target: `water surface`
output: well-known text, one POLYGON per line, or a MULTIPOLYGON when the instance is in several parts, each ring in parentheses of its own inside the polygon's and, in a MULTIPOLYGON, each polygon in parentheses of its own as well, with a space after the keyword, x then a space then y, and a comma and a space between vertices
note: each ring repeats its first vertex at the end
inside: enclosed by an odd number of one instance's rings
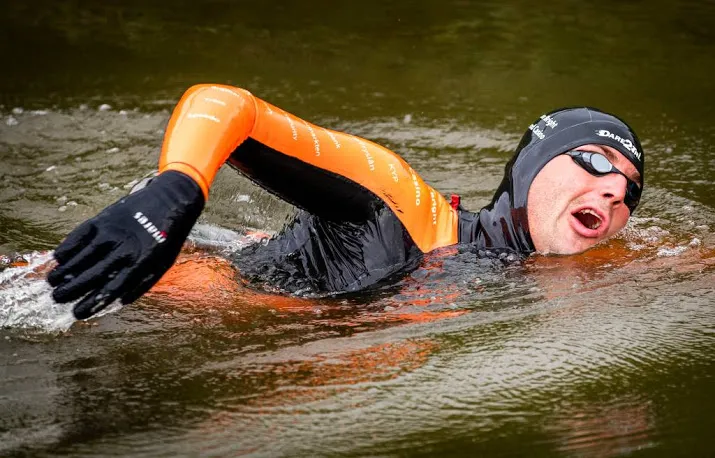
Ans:
MULTIPOLYGON (((93 2, 13 4, 2 7, 0 51, 0 256, 28 258, 31 266, 7 268, 0 273, 0 455, 277 456, 708 456, 714 420, 715 289, 713 285, 715 202, 715 160, 714 5, 708 2, 575 4, 571 2, 363 2, 345 6, 323 1, 243 4, 223 0, 167 3, 152 1, 99 4, 93 2), (232 83, 319 125, 358 134, 396 150, 439 191, 460 193, 468 209, 487 203, 525 126, 543 112, 565 105, 587 104, 620 114, 632 124, 645 144, 647 188, 637 214, 623 235, 583 255, 565 258, 532 258, 522 265, 495 268, 480 265, 467 253, 429 256, 421 268, 394 285, 366 294, 317 299, 282 298, 236 287, 230 265, 218 264, 210 292, 199 298, 188 289, 172 295, 159 290, 136 304, 86 323, 70 324, 67 307, 53 304, 41 275, 32 272, 70 229, 125 193, 134 181, 155 166, 170 110, 187 86, 200 82, 232 83)), ((223 169, 193 241, 203 247, 185 255, 190 262, 235 250, 244 243, 232 233, 247 227, 277 231, 294 210, 223 169)))

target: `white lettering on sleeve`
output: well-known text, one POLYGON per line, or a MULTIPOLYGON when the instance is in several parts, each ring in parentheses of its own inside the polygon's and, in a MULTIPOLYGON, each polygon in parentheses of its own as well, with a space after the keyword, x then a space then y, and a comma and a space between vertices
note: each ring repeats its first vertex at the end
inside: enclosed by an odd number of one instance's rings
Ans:
POLYGON ((375 170, 374 159, 372 155, 369 151, 365 142, 357 137, 353 137, 360 147, 361 150, 364 154, 366 158, 370 171, 374 171, 375 170))
POLYGON ((221 92, 230 94, 235 97, 240 98, 240 95, 239 95, 235 92, 227 88, 215 86, 211 86, 212 89, 216 90, 221 92))
POLYGON ((205 119, 218 123, 222 122, 221 121, 220 119, 212 115, 207 114, 203 113, 189 113, 187 116, 188 119, 195 119, 199 118, 201 119, 205 119))
POLYGON ((388 165, 393 181, 397 183, 399 182, 399 179, 396 168, 394 164, 390 163, 388 165))
POLYGON ((413 184, 415 188, 415 202, 416 206, 420 206, 421 200, 421 191, 417 176, 414 171, 410 168, 410 172, 413 182, 413 184))
POLYGON ((320 144, 319 140, 312 127, 308 122, 304 121, 303 122, 311 135, 314 145, 315 155, 320 157, 320 144))
POLYGON ((336 149, 340 149, 341 145, 337 138, 331 131, 327 129, 323 129, 329 137, 333 142, 336 148, 336 149))
POLYGON ((432 190, 430 190, 431 204, 432 223, 433 225, 437 225, 437 206, 435 192, 432 190))
POLYGON ((298 135, 297 130, 293 121, 290 116, 286 113, 284 113, 284 117, 285 117, 290 127, 292 134, 293 141, 298 139, 298 135))
POLYGON ((217 104, 222 106, 226 106, 226 102, 223 101, 218 99, 207 97, 205 97, 204 100, 210 103, 212 103, 217 104))

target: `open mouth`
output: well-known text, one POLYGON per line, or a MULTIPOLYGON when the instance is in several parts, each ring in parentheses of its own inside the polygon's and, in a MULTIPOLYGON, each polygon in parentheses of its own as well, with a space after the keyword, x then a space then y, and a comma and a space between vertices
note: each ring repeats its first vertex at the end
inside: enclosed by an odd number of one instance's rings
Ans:
POLYGON ((597 230, 601 226, 603 221, 599 215, 591 209, 586 208, 574 213, 573 216, 584 226, 589 229, 593 230, 597 230))

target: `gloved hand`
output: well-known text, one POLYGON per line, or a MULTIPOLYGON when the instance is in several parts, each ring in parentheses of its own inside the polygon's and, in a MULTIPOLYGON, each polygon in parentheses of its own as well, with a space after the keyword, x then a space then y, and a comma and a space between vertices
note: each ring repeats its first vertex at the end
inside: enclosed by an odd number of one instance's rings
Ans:
POLYGON ((75 229, 55 250, 54 256, 59 264, 48 275, 47 280, 54 289, 52 295, 55 301, 63 303, 83 298, 73 309, 76 319, 86 319, 104 308, 119 297, 124 305, 133 302, 149 290, 174 263, 185 240, 204 207, 205 200, 201 190, 194 180, 179 172, 167 171, 154 178, 146 187, 121 199, 75 229))

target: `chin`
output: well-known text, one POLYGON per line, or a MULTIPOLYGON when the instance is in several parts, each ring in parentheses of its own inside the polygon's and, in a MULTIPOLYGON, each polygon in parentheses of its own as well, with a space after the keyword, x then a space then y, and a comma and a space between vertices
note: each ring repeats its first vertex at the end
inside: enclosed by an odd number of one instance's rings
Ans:
POLYGON ((580 238, 579 240, 567 241, 559 240, 560 243, 557 243, 545 250, 538 250, 539 254, 560 255, 573 255, 582 253, 588 250, 600 242, 602 240, 590 239, 585 240, 580 238))
POLYGON ((581 253, 587 250, 588 248, 578 250, 571 247, 571 248, 567 249, 563 248, 555 248, 543 250, 537 250, 537 253, 542 255, 559 256, 565 256, 577 254, 581 253))

